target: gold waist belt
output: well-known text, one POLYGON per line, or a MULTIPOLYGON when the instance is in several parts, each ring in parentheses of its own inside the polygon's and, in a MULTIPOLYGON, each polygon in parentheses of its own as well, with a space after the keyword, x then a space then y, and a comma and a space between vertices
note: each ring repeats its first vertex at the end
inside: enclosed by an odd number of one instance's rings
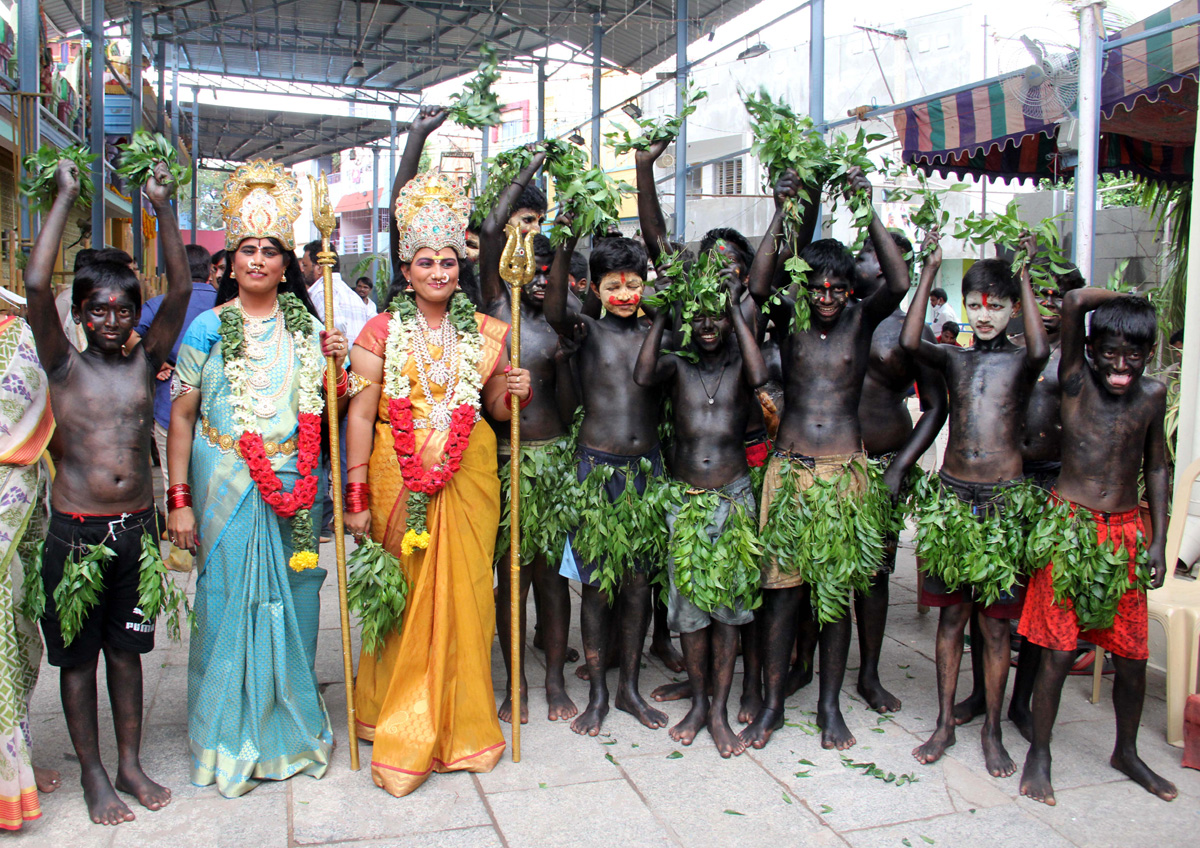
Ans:
MULTIPOLYGON (((232 450, 242 459, 242 456, 238 440, 227 434, 223 434, 215 427, 210 426, 205 418, 201 420, 201 431, 205 439, 212 445, 218 448, 221 452, 226 453, 232 450)), ((264 449, 267 457, 271 458, 279 454, 290 456, 297 451, 297 439, 294 437, 283 442, 264 441, 264 449)))

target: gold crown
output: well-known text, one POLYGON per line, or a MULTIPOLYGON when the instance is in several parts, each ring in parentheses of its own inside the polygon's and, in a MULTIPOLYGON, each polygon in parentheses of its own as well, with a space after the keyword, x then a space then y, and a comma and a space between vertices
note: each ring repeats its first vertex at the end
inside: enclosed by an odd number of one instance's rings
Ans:
POLYGON ((402 188, 398 196, 394 211, 399 233, 399 257, 402 262, 411 262, 416 252, 423 247, 438 249, 450 246, 461 259, 466 251, 465 232, 469 203, 463 191, 446 176, 436 171, 430 171, 413 179, 402 188))
POLYGON ((222 200, 222 211, 226 228, 226 250, 234 251, 243 239, 275 237, 288 250, 295 250, 294 224, 301 211, 302 198, 297 180, 285 167, 266 160, 259 159, 238 167, 230 178, 226 179, 222 200))

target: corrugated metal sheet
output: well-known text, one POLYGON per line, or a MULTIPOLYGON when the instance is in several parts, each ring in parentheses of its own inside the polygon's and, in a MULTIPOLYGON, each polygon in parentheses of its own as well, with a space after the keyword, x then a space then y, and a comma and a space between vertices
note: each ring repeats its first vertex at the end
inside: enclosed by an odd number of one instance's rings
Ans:
MULTIPOLYGON (((361 36, 356 33, 356 2, 311 0, 209 0, 168 0, 143 4, 146 39, 178 33, 182 69, 320 83, 342 83, 359 49, 369 75, 364 87, 387 89, 401 86, 420 89, 471 70, 478 61, 478 45, 491 43, 505 59, 525 57, 548 44, 567 43, 585 48, 592 42, 593 16, 586 4, 559 0, 539 4, 528 0, 381 0, 372 22, 369 17, 377 4, 363 0, 361 36), (157 18, 147 12, 161 10, 157 18)), ((675 5, 674 0, 604 0, 600 20, 604 33, 602 55, 612 64, 640 73, 675 55, 675 5)), ((690 0, 691 37, 726 22, 756 4, 756 0, 690 0)), ((42 5, 52 22, 65 32, 77 31, 84 6, 82 0, 43 0, 42 5)), ((128 19, 127 0, 108 0, 106 16, 115 21, 128 19)))

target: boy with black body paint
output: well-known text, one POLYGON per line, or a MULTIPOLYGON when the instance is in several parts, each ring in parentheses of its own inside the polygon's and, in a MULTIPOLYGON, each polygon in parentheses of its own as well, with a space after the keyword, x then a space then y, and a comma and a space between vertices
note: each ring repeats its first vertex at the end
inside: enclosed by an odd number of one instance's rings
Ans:
MULTIPOLYGON (((658 434, 660 391, 639 386, 633 380, 634 367, 650 325, 637 317, 647 269, 646 255, 639 244, 623 237, 598 240, 590 258, 591 286, 607 310, 599 319, 584 314, 570 303, 566 274, 551 275, 543 307, 547 321, 561 336, 574 337, 577 323, 587 328, 576 357, 584 414, 578 437, 578 481, 583 482, 594 467, 606 465, 615 469, 605 491, 610 501, 622 496, 629 476, 639 497, 652 477, 663 475, 663 466, 658 434), (642 472, 643 459, 651 467, 649 476, 642 472)), ((651 728, 665 727, 668 716, 648 705, 638 690, 642 647, 650 620, 649 570, 662 564, 644 561, 622 581, 614 610, 600 589, 596 574, 601 562, 582 562, 578 573, 583 583, 581 625, 590 689, 588 706, 571 725, 576 733, 597 736, 610 706, 606 678, 609 631, 616 620, 619 631, 620 674, 615 705, 651 728)), ((632 544, 644 546, 654 540, 634 540, 632 544)))
MULTIPOLYGON (((1087 285, 1080 272, 1072 265, 1067 273, 1050 275, 1051 284, 1039 286, 1035 291, 1050 348, 1050 356, 1031 393, 1024 425, 1021 448, 1024 477, 1047 494, 1053 489, 1061 468, 1061 434, 1059 378, 1061 310, 1065 293, 1087 285)), ((1019 650, 1010 704, 1007 715, 1027 741, 1032 741, 1032 720, 1030 705, 1037 669, 1040 663, 1041 648, 1024 639, 1019 650)), ((954 708, 955 721, 960 726, 985 713, 985 704, 983 663, 979 653, 972 652, 972 693, 954 708)), ((977 615, 970 622, 971 644, 983 644, 977 615)), ((1024 345, 1024 333, 1009 334, 1014 344, 1024 345)), ((1027 240, 1024 248, 1031 253, 1036 247, 1035 242, 1027 240)))
POLYGON ((1148 656, 1146 595, 1136 572, 1137 549, 1145 544, 1145 529, 1139 516, 1139 473, 1145 477, 1153 535, 1147 546, 1151 588, 1162 586, 1167 568, 1165 556, 1169 480, 1164 433, 1166 387, 1142 374, 1152 354, 1157 327, 1155 310, 1144 298, 1096 288, 1084 288, 1068 293, 1063 301, 1061 357, 1059 367, 1062 431, 1062 468, 1054 494, 1076 513, 1090 512, 1096 527, 1096 544, 1111 546, 1128 556, 1129 585, 1115 608, 1115 619, 1109 628, 1081 632, 1071 599, 1055 598, 1054 563, 1043 565, 1031 576, 1020 634, 1043 648, 1033 696, 1033 738, 1021 778, 1020 793, 1052 806, 1056 802, 1050 779, 1050 741, 1064 682, 1072 664, 1076 642, 1081 637, 1112 653, 1116 672, 1112 691, 1118 733, 1110 764, 1155 795, 1169 801, 1177 796, 1176 786, 1151 770, 1138 756, 1136 743, 1145 692, 1145 672, 1148 656), (1085 329, 1085 315, 1091 311, 1090 332, 1085 329))
MULTIPOLYGON (((924 316, 932 280, 922 279, 907 314, 900 337, 900 345, 922 363, 945 374, 949 397, 950 427, 944 463, 939 475, 941 486, 982 516, 998 515, 1005 507, 1006 491, 1023 482, 1021 436, 1030 395, 1049 355, 1049 346, 1025 265, 1018 285, 1007 261, 992 259, 976 262, 963 278, 965 312, 976 337, 972 346, 960 349, 923 340, 924 316), (1026 347, 1016 347, 1004 333, 1018 303, 1025 325, 1026 347)), ((1001 741, 1000 715, 1009 664, 1009 619, 1020 616, 1021 592, 1019 585, 989 607, 975 603, 974 589, 968 584, 953 592, 931 574, 926 574, 920 604, 940 607, 936 652, 939 713, 937 727, 929 740, 912 752, 921 763, 934 763, 955 740, 954 697, 963 647, 963 633, 976 607, 980 608, 986 691, 986 717, 982 731, 982 744, 988 771, 996 777, 1011 775, 1016 768, 1001 741)), ((961 557, 964 567, 978 552, 962 550, 961 557)))
MULTIPOLYGON (((521 412, 522 453, 568 450, 564 444, 572 422, 560 413, 560 392, 575 393, 569 364, 557 355, 560 337, 547 322, 543 310, 550 272, 566 274, 565 257, 570 255, 570 247, 564 244, 555 255, 544 235, 534 235, 535 273, 532 281, 521 289, 521 365, 531 374, 532 400, 521 412)), ((538 551, 522 570, 521 598, 526 598, 531 585, 536 583, 539 623, 544 628, 547 663, 546 688, 549 721, 572 719, 578 710, 566 692, 563 674, 566 657, 570 610, 568 580, 558 574, 558 559, 548 560, 548 552, 538 551)), ((545 151, 537 151, 526 168, 516 176, 487 217, 480 232, 480 273, 487 314, 509 324, 512 318, 512 294, 499 275, 499 259, 505 243, 505 225, 522 226, 527 208, 517 208, 521 220, 515 225, 510 210, 528 194, 528 184, 545 159, 545 151)), ((497 632, 508 633, 511 616, 511 579, 508 523, 503 521, 501 538, 497 539, 496 562, 498 567, 497 632)), ((496 426, 502 476, 507 475, 511 448, 507 424, 496 426)), ((512 721, 511 680, 498 713, 502 721, 512 721)), ((511 672, 511 645, 508 639, 499 640, 506 667, 511 672)), ((559 488, 560 480, 534 480, 532 485, 559 488)), ((528 700, 522 696, 521 722, 528 722, 528 700)), ((533 532, 523 519, 522 537, 533 532)), ((522 692, 527 690, 527 680, 521 679, 522 692)), ((559 558, 565 539, 557 545, 559 558)), ((527 668, 522 656, 522 678, 527 668)), ((522 518, 533 517, 527 509, 522 518)))
MULTIPOLYGON (((821 479, 844 479, 847 487, 837 495, 855 505, 865 503, 869 483, 858 414, 873 332, 901 302, 909 287, 908 271, 899 250, 876 215, 872 215, 868 229, 887 283, 861 302, 851 298, 855 285, 855 260, 843 244, 827 238, 804 246, 800 256, 811 266, 802 293, 810 313, 810 328, 792 331, 796 304, 786 293, 773 298, 771 288, 783 227, 783 200, 799 191, 799 179, 789 170, 776 189, 777 212, 754 260, 749 291, 760 306, 770 303, 770 317, 779 336, 784 377, 785 407, 762 495, 761 522, 769 530, 773 502, 783 486, 784 475, 796 474, 801 488, 814 488, 821 479)), ((802 605, 810 602, 810 588, 798 574, 784 572, 770 560, 764 568, 763 603, 759 627, 766 687, 764 705, 740 737, 746 744, 761 749, 782 724, 786 681, 802 605)), ((822 729, 822 747, 845 749, 856 743, 840 711, 840 693, 849 648, 850 622, 848 609, 841 617, 822 626, 819 637, 822 669, 817 722, 822 729)), ((847 191, 869 193, 872 187, 858 168, 847 174, 847 191)), ((782 504, 776 508, 790 512, 800 505, 782 504)))
POLYGON ((119 824, 136 818, 115 791, 133 794, 144 807, 156 811, 170 802, 170 790, 151 781, 140 763, 143 691, 140 655, 153 649, 154 622, 145 622, 139 607, 141 537, 148 532, 158 539, 150 455, 155 376, 167 360, 184 322, 191 290, 191 274, 178 225, 169 202, 174 187, 166 163, 158 162, 145 190, 158 219, 166 257, 168 291, 145 337, 127 353, 123 349, 136 325, 142 304, 140 280, 128 266, 113 262, 95 262, 80 270, 74 281, 72 313, 87 337, 87 349, 80 353, 70 345, 59 321, 51 284, 53 267, 69 212, 81 188, 76 164, 62 159, 56 171, 58 194, 33 247, 25 277, 29 301, 28 318, 47 377, 62 451, 52 492, 52 516, 42 567, 46 606, 41 622, 50 664, 61 667, 60 690, 70 736, 81 768, 81 781, 90 817, 98 824, 119 824), (115 553, 103 567, 103 590, 71 643, 65 643, 54 595, 69 560, 95 544, 104 544, 115 553), (112 783, 99 756, 96 672, 103 651, 119 756, 117 779, 112 783))
MULTIPOLYGON (((718 505, 704 529, 711 544, 716 544, 736 508, 753 521, 755 500, 745 455, 744 436, 755 389, 767 381, 766 367, 754 338, 753 322, 745 317, 740 299, 745 291, 740 268, 726 265, 722 273, 729 293, 726 315, 698 314, 691 319, 694 363, 677 354, 662 351, 662 340, 672 309, 660 309, 639 353, 633 380, 645 387, 668 385, 675 427, 675 446, 671 475, 689 486, 686 497, 704 494, 702 490, 718 492, 718 505)), ((668 570, 670 577, 668 621, 671 630, 681 634, 692 705, 686 717, 670 731, 671 737, 688 746, 706 724, 722 758, 742 753, 746 746, 730 728, 726 707, 737 655, 738 628, 753 620, 753 611, 727 605, 705 611, 682 591, 676 579, 676 556, 669 542, 668 570), (713 700, 710 710, 708 698, 711 685, 713 700)), ((667 521, 673 537, 681 508, 669 507, 667 521)))

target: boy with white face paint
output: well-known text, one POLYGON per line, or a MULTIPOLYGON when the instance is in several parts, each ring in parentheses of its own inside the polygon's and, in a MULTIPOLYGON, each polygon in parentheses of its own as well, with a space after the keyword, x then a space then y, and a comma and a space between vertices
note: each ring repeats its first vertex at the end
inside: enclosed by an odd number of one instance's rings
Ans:
MULTIPOLYGON (((981 521, 994 522, 1010 506, 1008 493, 1023 480, 1022 430, 1031 391, 1049 356, 1049 346, 1025 265, 1017 283, 1006 260, 993 259, 976 262, 963 278, 965 313, 976 339, 968 349, 941 345, 922 340, 922 319, 933 280, 921 279, 901 332, 899 344, 920 362, 944 374, 948 390, 950 430, 944 462, 939 478, 944 497, 955 496, 981 521), (1005 329, 1019 307, 1024 323, 1026 347, 1020 349, 1006 336, 1005 329)), ((920 604, 940 607, 936 654, 939 706, 938 726, 928 741, 912 752, 921 763, 934 763, 955 740, 954 699, 966 625, 979 605, 985 667, 986 715, 981 735, 986 764, 992 776, 1010 776, 1016 767, 1001 743, 1000 716, 1010 659, 1009 619, 1021 615, 1021 587, 1014 586, 989 605, 977 604, 977 585, 965 578, 953 591, 931 573, 926 576, 920 604)), ((1009 544, 1000 551, 972 551, 947 534, 942 545, 964 548, 952 551, 964 575, 971 564, 1008 555, 1009 544)), ((921 557, 923 540, 919 538, 917 554, 921 557)), ((945 501, 947 511, 957 506, 951 501, 945 501)))

